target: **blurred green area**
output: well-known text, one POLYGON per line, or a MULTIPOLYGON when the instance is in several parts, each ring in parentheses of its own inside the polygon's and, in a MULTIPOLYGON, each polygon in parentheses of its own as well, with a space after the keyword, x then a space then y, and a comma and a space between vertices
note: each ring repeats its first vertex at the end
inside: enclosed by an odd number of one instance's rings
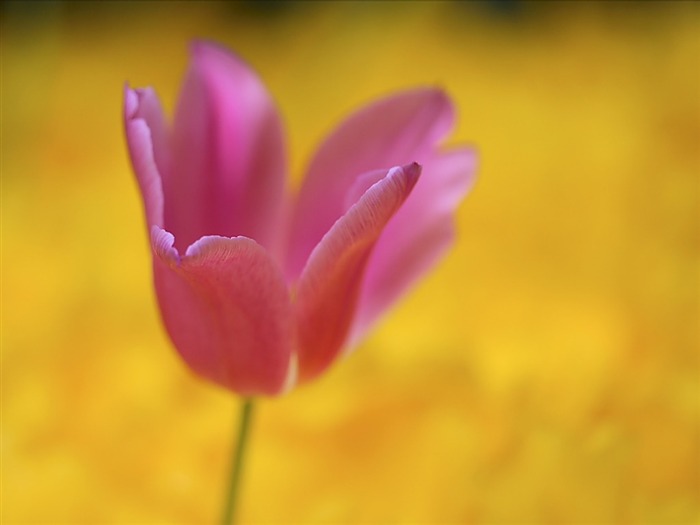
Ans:
POLYGON ((459 213, 460 240, 450 257, 399 306, 359 350, 320 380, 283 398, 260 402, 244 490, 243 523, 628 523, 691 524, 700 519, 699 341, 700 9, 693 2, 508 2, 404 2, 232 2, 3 2, 2 21, 2 523, 207 523, 217 519, 238 400, 192 377, 174 354, 160 325, 152 291, 149 255, 139 195, 128 163, 121 122, 122 84, 154 86, 171 112, 186 65, 188 40, 200 36, 228 45, 256 67, 277 101, 287 126, 293 175, 297 182, 314 147, 347 113, 378 96, 416 85, 441 85, 454 97, 461 117, 450 143, 475 143, 481 159, 477 185, 459 213))

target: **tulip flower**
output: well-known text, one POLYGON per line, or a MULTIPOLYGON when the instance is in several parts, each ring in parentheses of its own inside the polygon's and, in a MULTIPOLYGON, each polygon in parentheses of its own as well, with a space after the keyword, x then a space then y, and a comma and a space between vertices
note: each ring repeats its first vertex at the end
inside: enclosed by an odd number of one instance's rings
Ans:
POLYGON ((441 89, 421 88, 404 91, 370 104, 345 120, 321 145, 311 160, 301 187, 294 193, 288 189, 285 139, 280 115, 262 81, 239 57, 213 44, 198 42, 192 45, 192 57, 172 123, 168 123, 154 90, 125 88, 124 115, 129 154, 143 199, 152 252, 155 287, 164 325, 182 359, 198 374, 244 396, 276 395, 320 375, 353 344, 361 339, 384 312, 441 259, 455 239, 454 212, 471 186, 476 156, 468 147, 441 148, 440 144, 454 125, 455 109, 441 89))

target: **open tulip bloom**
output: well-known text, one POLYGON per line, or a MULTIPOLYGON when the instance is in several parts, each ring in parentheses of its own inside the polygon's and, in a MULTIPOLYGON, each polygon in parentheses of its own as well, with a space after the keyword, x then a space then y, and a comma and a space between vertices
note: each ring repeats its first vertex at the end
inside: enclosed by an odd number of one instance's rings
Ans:
POLYGON ((124 113, 128 149, 143 199, 152 252, 155 287, 165 327, 182 358, 198 374, 246 397, 276 395, 322 374, 353 342, 357 341, 404 292, 439 261, 455 239, 454 212, 472 184, 475 153, 465 146, 439 150, 439 143, 452 128, 456 112, 446 94, 435 88, 410 89, 372 103, 351 116, 326 138, 313 157, 298 193, 288 191, 285 139, 280 116, 270 96, 255 72, 239 58, 217 45, 199 42, 192 44, 192 56, 172 125, 167 122, 154 90, 125 88, 124 113))

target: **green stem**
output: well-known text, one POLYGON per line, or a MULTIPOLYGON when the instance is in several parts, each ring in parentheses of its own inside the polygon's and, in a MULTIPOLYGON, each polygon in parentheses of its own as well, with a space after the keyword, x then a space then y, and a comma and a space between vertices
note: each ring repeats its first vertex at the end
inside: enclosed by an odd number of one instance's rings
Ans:
POLYGON ((252 398, 246 398, 243 402, 242 408, 240 414, 238 434, 235 451, 232 457, 228 488, 226 495, 226 501, 221 522, 222 525, 230 525, 235 523, 235 516, 237 497, 239 491, 241 474, 246 445, 253 408, 253 402, 252 398))

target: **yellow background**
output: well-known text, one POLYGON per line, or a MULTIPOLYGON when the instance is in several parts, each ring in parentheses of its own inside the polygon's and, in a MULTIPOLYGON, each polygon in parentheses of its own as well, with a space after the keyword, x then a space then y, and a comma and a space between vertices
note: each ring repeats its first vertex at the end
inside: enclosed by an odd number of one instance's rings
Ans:
POLYGON ((460 240, 447 260, 413 292, 353 355, 316 382, 282 398, 258 403, 244 485, 241 519, 248 523, 585 524, 695 524, 700 509, 699 342, 700 9, 692 3, 544 3, 492 6, 473 3, 326 3, 250 8, 244 4, 87 2, 67 5, 32 2, 2 6, 2 523, 209 523, 219 516, 238 399, 193 377, 175 355, 161 327, 152 290, 149 255, 140 199, 128 162, 121 121, 122 85, 154 86, 171 113, 187 61, 187 42, 195 36, 218 40, 246 58, 264 78, 285 119, 295 181, 321 138, 355 107, 398 89, 425 84, 443 86, 456 101, 460 121, 449 143, 474 142, 480 153, 479 182, 458 213, 460 240))

